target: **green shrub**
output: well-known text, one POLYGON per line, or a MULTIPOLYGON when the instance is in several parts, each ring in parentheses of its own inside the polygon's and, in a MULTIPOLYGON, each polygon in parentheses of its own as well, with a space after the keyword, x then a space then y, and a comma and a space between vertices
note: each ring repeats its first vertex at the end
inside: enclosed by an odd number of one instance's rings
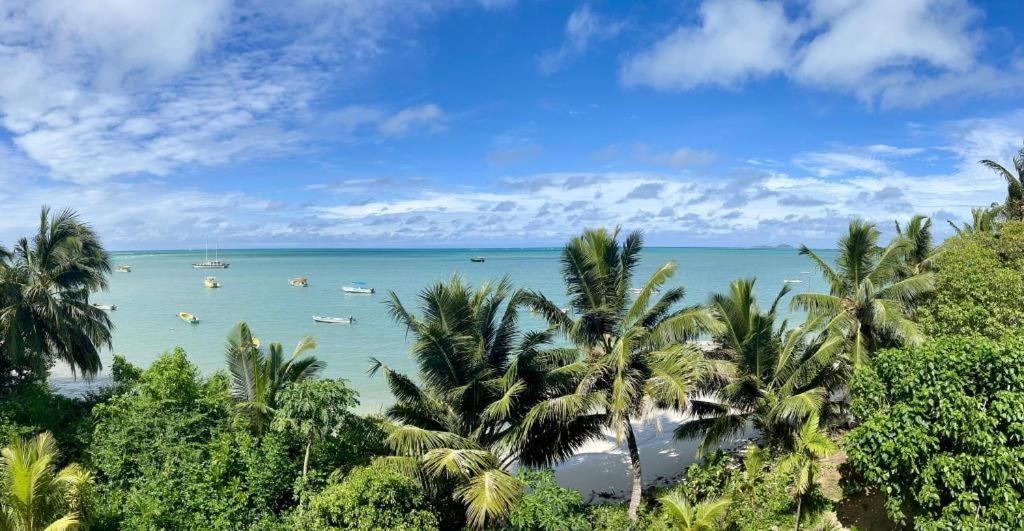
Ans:
POLYGON ((862 403, 863 422, 846 436, 845 445, 850 465, 864 485, 874 487, 887 496, 887 510, 897 520, 905 508, 912 514, 916 527, 927 529, 938 528, 1017 527, 1024 512, 1024 343, 1014 339, 999 343, 985 339, 947 338, 928 342, 922 347, 883 351, 875 360, 875 371, 858 374, 853 389, 881 389, 882 394, 862 403))
POLYGON ((540 471, 524 469, 519 472, 519 477, 527 484, 528 491, 510 513, 508 520, 510 529, 543 531, 550 530, 559 530, 570 531, 591 529, 584 515, 585 507, 582 496, 578 491, 561 487, 555 481, 553 472, 549 470, 540 471))
POLYGON ((438 530, 438 521, 417 481, 390 467, 378 465, 373 466, 356 468, 341 482, 328 485, 324 490, 311 497, 308 507, 297 511, 295 517, 295 528, 316 531, 336 529, 375 530, 381 529, 412 530, 438 530))
POLYGON ((998 235, 980 233, 951 238, 942 245, 940 254, 936 261, 935 291, 920 311, 920 322, 930 336, 982 336, 997 339, 1017 334, 1024 328, 1024 256, 1024 222, 1010 222, 1002 226, 998 235))
POLYGON ((298 444, 282 432, 256 438, 247 431, 232 429, 230 403, 223 375, 202 379, 180 349, 160 357, 150 368, 125 382, 127 389, 94 408, 95 430, 89 454, 105 499, 102 527, 132 529, 244 529, 258 522, 273 521, 275 511, 284 511, 291 502, 291 487, 298 472, 298 444))

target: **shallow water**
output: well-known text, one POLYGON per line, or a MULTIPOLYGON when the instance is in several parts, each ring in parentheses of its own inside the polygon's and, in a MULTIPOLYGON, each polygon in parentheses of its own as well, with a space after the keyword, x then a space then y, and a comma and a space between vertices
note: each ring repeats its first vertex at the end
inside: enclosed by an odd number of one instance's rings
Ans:
MULTIPOLYGON (((149 252, 115 253, 114 264, 131 264, 132 273, 112 273, 109 290, 94 295, 96 303, 118 305, 111 315, 115 326, 112 352, 104 352, 104 366, 108 366, 114 352, 125 356, 133 363, 145 367, 163 352, 180 345, 205 374, 224 368, 224 337, 234 323, 245 320, 264 342, 283 342, 287 353, 303 335, 312 334, 318 344, 315 354, 328 363, 324 376, 346 378, 360 394, 362 411, 377 411, 391 399, 380 377, 368 377, 369 357, 376 357, 396 369, 414 373, 404 330, 390 319, 383 302, 392 289, 409 308, 415 305, 417 292, 432 283, 459 274, 475 285, 508 274, 516 286, 539 290, 561 305, 566 299, 560 275, 557 249, 365 250, 318 249, 314 250, 223 250, 219 257, 232 265, 222 270, 193 269, 190 263, 204 259, 201 252, 149 252), (341 287, 354 281, 363 281, 377 290, 375 295, 343 294, 341 287), (312 315, 356 317, 353 325, 315 324, 312 315), (291 287, 286 280, 300 275, 310 278, 308 288, 291 287), (180 311, 187 311, 201 318, 198 324, 190 325, 177 318, 180 311), (203 278, 215 275, 223 287, 216 289, 203 288, 203 278), (470 263, 470 257, 486 255, 485 263, 470 263)), ((824 283, 807 260, 794 249, 648 248, 643 252, 637 283, 669 259, 677 261, 679 268, 669 286, 683 285, 687 290, 686 305, 705 301, 710 292, 726 290, 731 279, 757 276, 758 295, 766 306, 787 278, 804 281, 793 285, 795 292, 824 290, 824 283)), ((79 392, 103 383, 104 376, 91 383, 71 379, 66 370, 58 367, 50 381, 66 392, 79 392)), ((523 327, 542 327, 540 319, 524 312, 523 327)), ((824 251, 824 257, 831 259, 835 252, 824 251)))

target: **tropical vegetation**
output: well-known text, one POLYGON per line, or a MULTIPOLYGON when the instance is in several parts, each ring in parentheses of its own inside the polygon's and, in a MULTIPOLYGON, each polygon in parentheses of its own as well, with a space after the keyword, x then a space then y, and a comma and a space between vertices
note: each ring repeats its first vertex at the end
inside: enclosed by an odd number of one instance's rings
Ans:
POLYGON ((540 293, 502 279, 474 286, 459 276, 427 286, 411 304, 392 293, 386 304, 393 318, 408 334, 415 373, 405 374, 373 358, 368 369, 383 380, 394 399, 381 415, 360 414, 358 393, 344 380, 322 378, 326 365, 307 336, 287 354, 281 344, 261 341, 244 322, 227 331, 224 368, 205 374, 177 347, 141 368, 116 355, 103 388, 77 398, 53 390, 46 375, 58 363, 86 377, 102 371, 100 352, 111 343, 111 320, 90 299, 106 287, 111 261, 97 234, 73 212, 42 210, 36 233, 0 251, 0 530, 115 529, 503 529, 526 530, 806 529, 914 527, 920 529, 999 529, 1019 527, 1024 507, 1024 372, 1024 186, 1020 153, 1011 168, 983 160, 1007 182, 1007 199, 974 212, 972 219, 939 243, 931 217, 905 216, 888 240, 876 224, 853 219, 833 254, 802 247, 799 252, 820 272, 824 290, 767 290, 754 279, 739 279, 699 304, 684 303, 684 289, 673 283, 676 263, 643 264, 643 236, 614 229, 588 229, 568 241, 559 255, 564 293, 540 293), (604 500, 561 485, 555 469, 591 441, 613 441, 623 449, 620 477, 628 489, 604 500), (653 452, 637 439, 653 420, 696 446, 679 462, 698 460, 675 478, 654 478, 642 465, 653 452), (540 326, 527 326, 527 311, 543 319, 540 326))

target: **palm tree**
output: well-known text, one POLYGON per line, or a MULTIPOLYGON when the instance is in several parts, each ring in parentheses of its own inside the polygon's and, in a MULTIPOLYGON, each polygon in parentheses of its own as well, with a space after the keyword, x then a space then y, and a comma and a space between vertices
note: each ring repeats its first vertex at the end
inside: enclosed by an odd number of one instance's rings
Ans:
POLYGON ((42 378, 55 361, 63 361, 75 372, 90 378, 102 368, 98 351, 103 345, 110 346, 112 324, 105 312, 88 304, 90 292, 107 288, 106 274, 110 272, 110 260, 97 235, 87 224, 81 222, 73 211, 66 210, 54 215, 45 206, 41 212, 38 232, 31 238, 21 238, 9 252, 0 248, 0 368, 5 369, 4 377, 12 370, 18 372, 18 376, 42 378))
POLYGON ((24 531, 59 531, 77 529, 82 525, 88 489, 92 482, 91 474, 76 464, 69 465, 58 471, 55 466, 59 456, 55 441, 49 432, 44 432, 29 440, 17 438, 0 452, 0 529, 24 531))
POLYGON ((800 426, 809 415, 829 413, 829 398, 842 386, 848 375, 845 365, 836 363, 840 340, 819 338, 814 332, 822 318, 812 318, 809 322, 788 331, 786 321, 776 327, 777 305, 789 291, 788 285, 782 288, 767 311, 760 309, 754 291, 755 279, 741 279, 732 282, 728 294, 713 294, 707 305, 720 323, 720 331, 713 335, 720 346, 711 356, 725 364, 724 378, 710 381, 698 396, 690 399, 691 420, 678 426, 674 434, 681 438, 702 437, 698 452, 702 453, 753 426, 767 445, 773 448, 788 448, 800 426))
POLYGON ((934 261, 937 256, 937 250, 934 245, 931 230, 931 219, 926 216, 918 214, 913 216, 903 228, 898 221, 895 222, 896 230, 898 237, 905 239, 908 243, 899 277, 904 278, 924 272, 934 270, 934 261))
POLYGON ((540 293, 527 294, 528 303, 585 353, 585 359, 575 365, 580 376, 574 393, 538 405, 533 415, 544 418, 550 415, 573 415, 598 410, 603 412, 606 427, 614 431, 618 441, 625 439, 630 458, 632 481, 629 514, 635 521, 643 492, 642 468, 632 422, 656 408, 683 409, 687 396, 711 370, 700 353, 685 341, 716 326, 710 315, 704 308, 694 307, 673 310, 674 305, 685 296, 682 288, 669 289, 652 303, 652 299, 675 272, 675 262, 664 263, 641 288, 630 288, 642 245, 642 235, 634 231, 620 245, 617 230, 588 230, 568 243, 562 253, 562 268, 571 310, 566 313, 540 293))
POLYGON ((1024 220, 1024 146, 1012 159, 1016 175, 998 163, 987 159, 980 161, 981 164, 994 171, 1006 180, 1008 188, 1006 200, 1002 209, 1003 214, 1007 220, 1024 220))
POLYGON ((997 205, 990 208, 972 208, 972 219, 971 223, 965 223, 960 226, 956 225, 952 220, 946 220, 958 236, 977 234, 994 234, 998 228, 998 222, 997 218, 1004 207, 997 205))
POLYGON ((271 343, 265 351, 246 323, 240 322, 229 332, 226 348, 226 357, 231 380, 230 391, 238 409, 249 418, 258 433, 266 429, 278 405, 277 395, 288 383, 296 383, 316 376, 326 365, 314 356, 303 356, 304 353, 317 347, 315 341, 308 336, 301 339, 289 358, 285 359, 281 343, 271 343))
POLYGON ((791 454, 780 462, 779 466, 782 471, 792 473, 794 477, 794 493, 797 499, 797 505, 795 529, 799 530, 802 502, 804 497, 809 493, 815 482, 815 478, 820 467, 819 461, 837 451, 837 447, 824 431, 819 428, 819 420, 817 415, 812 415, 801 428, 791 454))
POLYGON ((350 409, 358 404, 357 393, 346 386, 344 380, 326 380, 306 379, 285 386, 278 399, 280 404, 273 422, 276 428, 291 430, 301 436, 305 442, 302 475, 306 478, 309 467, 310 455, 313 443, 330 435, 342 426, 352 416, 350 409))
POLYGON ((518 315, 523 299, 523 291, 513 291, 508 277, 494 284, 488 282, 474 290, 458 276, 425 289, 419 296, 420 316, 411 312, 393 292, 388 304, 391 314, 414 338, 411 352, 418 368, 419 383, 374 359, 370 373, 382 372, 396 401, 386 413, 391 422, 387 442, 401 461, 430 479, 425 486, 441 492, 452 482, 455 496, 464 504, 470 525, 480 528, 504 516, 521 495, 523 486, 509 471, 513 465, 548 466, 572 454, 582 443, 600 432, 601 416, 593 413, 570 417, 526 418, 533 405, 568 392, 572 374, 567 371, 578 353, 565 349, 547 349, 553 332, 522 332, 518 325, 518 315))
POLYGON ((711 531, 718 528, 718 523, 726 513, 731 502, 729 498, 715 498, 692 504, 685 496, 678 492, 673 492, 658 499, 671 520, 674 529, 681 531, 711 531))
POLYGON ((795 295, 792 300, 792 307, 807 311, 811 319, 820 319, 830 337, 842 339, 847 360, 855 366, 867 363, 872 352, 880 347, 919 344, 924 338, 921 329, 911 316, 915 301, 923 294, 934 290, 932 272, 924 272, 901 278, 900 266, 910 244, 905 238, 896 238, 883 248, 878 245, 879 232, 875 225, 858 219, 850 222, 849 233, 838 240, 839 254, 835 269, 806 246, 801 246, 800 254, 809 257, 822 273, 829 285, 830 291, 826 294, 807 293, 795 295))

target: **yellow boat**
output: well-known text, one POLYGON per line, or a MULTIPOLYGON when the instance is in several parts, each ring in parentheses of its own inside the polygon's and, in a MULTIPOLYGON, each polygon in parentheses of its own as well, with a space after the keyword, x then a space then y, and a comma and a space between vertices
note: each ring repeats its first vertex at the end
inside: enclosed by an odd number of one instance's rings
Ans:
POLYGON ((181 319, 189 323, 194 324, 199 323, 199 318, 191 313, 185 312, 180 312, 178 315, 181 319))

